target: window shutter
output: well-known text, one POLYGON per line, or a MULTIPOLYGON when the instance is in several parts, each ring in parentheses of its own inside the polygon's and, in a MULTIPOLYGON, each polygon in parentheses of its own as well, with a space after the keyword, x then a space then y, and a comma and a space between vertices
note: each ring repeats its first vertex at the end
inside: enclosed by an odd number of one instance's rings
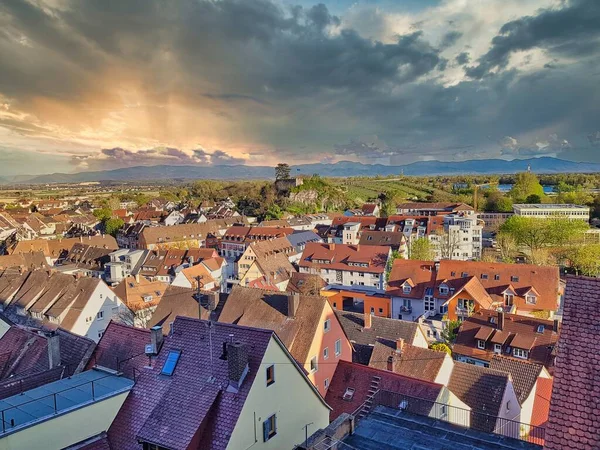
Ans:
POLYGON ((268 419, 267 420, 263 422, 263 436, 264 442, 267 442, 269 440, 270 428, 270 423, 268 419))

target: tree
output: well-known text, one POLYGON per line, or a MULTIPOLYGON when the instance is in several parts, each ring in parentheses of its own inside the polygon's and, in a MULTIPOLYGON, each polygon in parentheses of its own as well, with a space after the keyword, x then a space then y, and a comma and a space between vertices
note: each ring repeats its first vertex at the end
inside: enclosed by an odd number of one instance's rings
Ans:
POLYGON ((280 163, 275 167, 276 180, 289 179, 291 170, 289 165, 286 163, 280 163))
POLYGON ((445 327, 440 334, 442 339, 447 345, 451 345, 455 340, 458 333, 458 330, 461 324, 461 322, 457 320, 451 320, 445 323, 445 327))
POLYGON ((526 198, 525 202, 529 204, 540 204, 542 201, 541 197, 539 195, 535 194, 531 194, 526 198))
POLYGON ((115 237, 119 229, 124 225, 124 221, 122 219, 118 218, 109 218, 109 219, 103 222, 104 226, 104 232, 115 237))
POLYGON ((507 197, 497 190, 490 193, 487 197, 485 205, 485 210, 489 212, 511 212, 513 203, 511 199, 507 197))
POLYGON ((536 175, 530 172, 517 173, 515 182, 510 192, 511 197, 516 201, 523 201, 531 195, 538 195, 540 199, 544 197, 544 193, 543 188, 536 175))
POLYGON ((502 262, 507 263, 514 263, 514 257, 517 251, 517 242, 514 237, 510 234, 506 233, 499 233, 496 237, 497 248, 498 248, 502 262))
POLYGON ((436 246, 439 253, 441 259, 451 259, 455 253, 459 248, 460 244, 460 237, 459 233, 444 231, 446 230, 439 230, 435 233, 436 235, 436 246))
POLYGON ((393 251, 392 251, 387 263, 385 277, 386 281, 388 281, 393 265, 393 264, 396 259, 400 259, 403 257, 402 256, 399 251, 395 250, 393 251))
POLYGON ((436 351, 440 352, 444 352, 451 356, 452 352, 451 348, 446 344, 444 343, 434 343, 429 346, 430 349, 436 351))
POLYGON ((592 244, 588 245, 574 246, 567 251, 567 257, 570 261, 571 265, 577 272, 577 274, 596 277, 600 275, 600 244, 592 244))
POLYGON ((283 212, 282 212, 280 207, 276 204, 270 204, 264 216, 265 221, 266 220, 279 219, 283 216, 283 212))
POLYGON ((431 242, 428 238, 422 237, 424 238, 420 238, 412 240, 409 246, 409 259, 414 260, 419 260, 426 261, 433 260, 435 256, 434 250, 431 242))
POLYGON ((106 208, 100 208, 96 209, 93 211, 93 215, 102 222, 104 222, 108 220, 112 217, 112 210, 108 208, 104 207, 106 208))

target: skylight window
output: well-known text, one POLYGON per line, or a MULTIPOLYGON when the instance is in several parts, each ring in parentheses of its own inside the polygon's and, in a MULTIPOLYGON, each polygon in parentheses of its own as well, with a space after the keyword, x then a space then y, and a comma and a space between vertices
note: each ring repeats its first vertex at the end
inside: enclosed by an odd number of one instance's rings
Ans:
POLYGON ((170 350, 169 353, 161 371, 162 375, 172 376, 173 374, 182 351, 176 350, 170 350))

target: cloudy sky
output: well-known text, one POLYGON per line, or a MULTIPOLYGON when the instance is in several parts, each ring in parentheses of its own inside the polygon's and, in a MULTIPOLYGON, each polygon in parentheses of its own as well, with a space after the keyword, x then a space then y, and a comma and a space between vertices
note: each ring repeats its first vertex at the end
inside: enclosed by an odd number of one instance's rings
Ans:
POLYGON ((97 170, 138 165, 171 164, 265 164, 352 160, 367 163, 401 164, 427 159, 456 160, 495 157, 508 159, 550 155, 573 160, 600 161, 600 0, 332 0, 321 4, 303 0, 1 0, 0 5, 0 175, 97 170))

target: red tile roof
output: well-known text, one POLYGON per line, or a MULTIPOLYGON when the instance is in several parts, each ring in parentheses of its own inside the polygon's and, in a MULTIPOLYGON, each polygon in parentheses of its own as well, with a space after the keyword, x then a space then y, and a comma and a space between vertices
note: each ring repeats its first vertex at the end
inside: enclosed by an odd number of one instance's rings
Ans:
POLYGON ((108 431, 111 447, 124 450, 140 448, 139 439, 167 448, 176 449, 187 449, 195 441, 198 448, 217 450, 226 449, 232 432, 237 423, 247 396, 257 374, 273 332, 227 324, 215 323, 212 329, 212 339, 208 339, 209 322, 179 317, 174 322, 173 333, 165 337, 162 348, 151 369, 142 368, 142 373, 132 391, 125 401, 108 431), (225 343, 232 333, 238 341, 247 345, 249 361, 249 370, 244 382, 236 394, 219 388, 228 384, 228 362, 219 358, 225 343), (182 352, 172 377, 159 374, 171 349, 182 352), (214 358, 211 363, 209 346, 211 342, 214 358), (212 376, 216 378, 215 382, 206 381, 212 376))
POLYGON ((374 273, 383 273, 385 270, 390 249, 389 247, 381 246, 368 246, 336 244, 308 243, 306 246, 299 262, 300 267, 350 271, 374 273), (318 261, 331 261, 328 263, 322 263, 318 261), (360 265, 360 264, 367 264, 366 268, 360 265))
MULTIPOLYGON (((544 430, 546 429, 550 409, 553 380, 552 378, 545 378, 539 377, 537 380, 537 385, 535 397, 533 405, 533 410, 530 424, 544 430)), ((545 432, 536 430, 535 436, 543 436, 545 432)), ((544 439, 542 439, 540 443, 537 439, 536 443, 544 445, 544 439)))
POLYGON ((558 346, 552 396, 545 438, 545 449, 552 450, 572 449, 577 450, 596 450, 600 448, 600 379, 599 375, 600 355, 597 346, 600 336, 600 279, 584 277, 568 277, 567 281, 564 304, 564 311, 561 334, 558 346))
POLYGON ((326 395, 325 400, 331 407, 330 420, 335 420, 340 414, 345 413, 351 414, 359 408, 367 399, 374 377, 380 378, 379 389, 396 393, 403 394, 433 402, 437 400, 444 387, 441 385, 408 377, 358 364, 343 361, 339 361, 326 395), (348 388, 355 390, 351 399, 345 400, 344 395, 348 388))

